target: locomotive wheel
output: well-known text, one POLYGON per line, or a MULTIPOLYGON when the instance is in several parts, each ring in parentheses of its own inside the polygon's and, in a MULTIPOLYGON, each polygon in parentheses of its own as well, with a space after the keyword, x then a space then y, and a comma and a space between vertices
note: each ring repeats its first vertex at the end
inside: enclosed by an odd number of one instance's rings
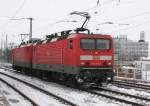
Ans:
POLYGON ((49 70, 46 75, 47 76, 47 80, 50 81, 52 81, 51 74, 51 72, 49 70))
POLYGON ((51 77, 52 81, 57 82, 58 82, 60 78, 60 74, 56 72, 51 72, 51 77))
POLYGON ((40 78, 41 78, 40 75, 40 71, 39 70, 35 70, 34 72, 34 76, 40 78))
POLYGON ((75 88, 83 88, 83 84, 77 82, 77 80, 73 77, 71 78, 67 78, 66 82, 65 80, 65 85, 75 88))
POLYGON ((67 78, 65 82, 64 81, 65 85, 72 87, 76 87, 76 81, 72 78, 67 78))
POLYGON ((30 67, 29 71, 29 75, 32 76, 33 76, 33 71, 30 67))

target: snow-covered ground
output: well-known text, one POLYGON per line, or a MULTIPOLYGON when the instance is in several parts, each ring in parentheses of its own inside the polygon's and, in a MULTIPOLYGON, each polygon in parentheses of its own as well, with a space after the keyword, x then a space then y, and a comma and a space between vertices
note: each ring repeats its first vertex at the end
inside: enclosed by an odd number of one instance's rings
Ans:
MULTIPOLYGON (((118 94, 110 92, 104 91, 99 91, 95 90, 95 92, 107 95, 109 96, 110 95, 114 97, 118 98, 129 101, 141 104, 146 105, 148 106, 150 103, 150 102, 143 100, 142 100, 135 98, 131 97, 118 94)), ((116 89, 112 91, 117 91, 115 90, 119 91, 120 90, 116 89)), ((141 95, 137 95, 137 96, 142 97, 141 95)), ((135 94, 131 94, 132 95, 136 95, 136 92, 135 94)), ((130 93, 126 92, 126 93, 130 94, 130 93)), ((120 92, 122 92, 121 89, 120 92)), ((122 91, 124 92, 126 91, 122 91)), ((132 92, 133 92, 133 91, 132 90, 132 92)), ((145 96, 145 95, 144 94, 144 96, 145 96)))
MULTIPOLYGON (((79 106, 120 106, 121 104, 121 106, 124 104, 118 103, 117 103, 114 101, 104 98, 99 97, 88 93, 84 92, 69 88, 64 86, 49 82, 42 81, 38 79, 34 78, 21 75, 15 74, 17 73, 13 73, 6 71, 5 71, 2 69, 0 69, 1 72, 6 72, 4 73, 10 74, 14 76, 18 76, 16 77, 19 78, 29 82, 37 86, 47 90, 48 91, 58 95, 59 96, 60 96, 75 103, 75 104, 79 104, 79 106)), ((38 101, 45 101, 42 99, 40 100, 38 101)), ((50 105, 46 105, 44 106, 48 106, 50 105)), ((59 105, 55 105, 53 106, 57 106, 59 105)), ((29 90, 25 91, 28 92, 28 91, 29 90)), ((17 86, 19 86, 18 84, 17 86)), ((39 95, 38 93, 37 95, 39 95)))
POLYGON ((106 87, 108 88, 115 91, 118 91, 130 94, 139 96, 147 98, 150 98, 150 93, 145 91, 140 91, 142 90, 138 91, 136 90, 138 89, 133 89, 132 87, 131 89, 121 88, 110 84, 106 87))
POLYGON ((1 62, 0 61, 0 66, 12 66, 12 64, 11 63, 1 62))
POLYGON ((26 100, 21 96, 20 97, 20 93, 19 95, 16 91, 12 90, 13 89, 7 86, 7 85, 0 81, 0 90, 1 92, 5 97, 9 104, 9 105, 14 106, 32 106, 32 104, 26 100))
MULTIPOLYGON (((68 87, 57 84, 50 82, 48 82, 42 81, 36 78, 28 77, 30 76, 18 75, 18 74, 7 71, 5 71, 2 69, 0 69, 1 72, 4 72, 11 75, 16 76, 18 77, 16 78, 19 78, 31 83, 46 90, 58 95, 59 96, 60 96, 66 99, 70 100, 70 101, 80 105, 81 106, 126 106, 126 104, 121 103, 111 100, 101 97, 100 97, 84 92, 69 88, 68 87)), ((117 87, 110 84, 110 85, 106 86, 110 89, 123 92, 126 93, 132 94, 134 95, 138 95, 144 97, 150 98, 150 93, 143 91, 138 91, 134 89, 129 89, 117 87)))
MULTIPOLYGON (((0 77, 10 83, 11 83, 11 86, 12 84, 15 88, 19 88, 18 89, 29 97, 33 99, 31 100, 33 100, 38 104, 40 105, 38 106, 47 106, 51 105, 55 106, 59 105, 60 106, 65 106, 65 105, 61 103, 52 97, 50 97, 47 95, 43 94, 43 93, 32 88, 26 85, 11 78, 7 77, 3 75, 0 75, 0 77)), ((20 106, 22 106, 21 104, 20 106)))

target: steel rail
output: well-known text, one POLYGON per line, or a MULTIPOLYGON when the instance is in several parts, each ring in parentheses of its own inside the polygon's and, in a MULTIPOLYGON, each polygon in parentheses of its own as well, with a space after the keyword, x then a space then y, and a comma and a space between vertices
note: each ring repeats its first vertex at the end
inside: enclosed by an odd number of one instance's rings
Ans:
MULTIPOLYGON (((92 90, 87 89, 83 89, 77 88, 78 90, 86 92, 92 94, 99 96, 105 97, 111 99, 118 101, 122 103, 122 102, 125 103, 135 106, 145 106, 142 104, 138 104, 140 103, 133 102, 119 98, 112 96, 100 93, 95 92, 92 90)), ((11 68, 10 70, 12 71, 11 68)), ((9 69, 8 68, 8 70, 9 70, 9 69)), ((22 80, 21 79, 21 81, 22 81, 22 80)))
POLYGON ((76 104, 69 101, 68 100, 56 95, 57 94, 54 94, 43 89, 32 84, 17 78, 7 74, 0 72, 0 74, 4 75, 18 81, 23 83, 31 87, 44 93, 55 98, 61 102, 65 104, 67 104, 71 106, 80 106, 76 104))
POLYGON ((0 81, 1 81, 6 84, 11 88, 17 92, 27 100, 34 106, 40 106, 38 104, 29 97, 20 91, 20 90, 13 86, 9 83, 1 78, 0 77, 0 81))
POLYGON ((101 88, 95 88, 100 91, 105 91, 113 93, 122 95, 130 97, 137 99, 148 101, 150 102, 150 98, 146 98, 134 95, 133 95, 126 93, 121 92, 108 89, 103 88, 99 87, 101 88))
POLYGON ((100 96, 104 97, 118 101, 122 103, 131 104, 129 105, 136 106, 145 106, 145 105, 134 102, 126 100, 112 96, 105 94, 94 92, 96 91, 82 89, 82 91, 86 91, 86 92, 100 96))
POLYGON ((115 81, 114 80, 113 84, 122 85, 126 86, 139 88, 147 90, 150 90, 150 86, 149 85, 139 84, 129 82, 115 81))
POLYGON ((119 82, 123 83, 134 84, 140 86, 149 87, 150 89, 150 85, 147 85, 143 83, 137 83, 129 81, 128 82, 126 81, 121 81, 117 80, 114 82, 119 82))

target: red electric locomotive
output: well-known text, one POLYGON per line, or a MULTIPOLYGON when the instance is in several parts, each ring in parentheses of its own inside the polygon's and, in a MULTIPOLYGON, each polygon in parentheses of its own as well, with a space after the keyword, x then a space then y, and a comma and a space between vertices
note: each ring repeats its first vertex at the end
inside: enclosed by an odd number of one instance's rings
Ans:
POLYGON ((32 51, 33 45, 33 43, 36 42, 40 41, 40 39, 32 39, 32 41, 24 42, 21 43, 18 48, 13 49, 11 54, 12 56, 12 64, 13 68, 18 70, 21 71, 22 71, 22 69, 26 70, 24 69, 30 69, 31 72, 32 68, 32 55, 33 55, 32 53, 33 49, 32 51))
POLYGON ((111 36, 110 35, 90 34, 81 33, 79 32, 70 34, 69 31, 63 31, 60 36, 49 35, 46 40, 37 42, 32 45, 24 47, 17 48, 13 50, 13 65, 14 67, 19 66, 19 67, 32 69, 32 73, 35 73, 42 77, 46 77, 51 78, 56 80, 73 81, 81 84, 82 83, 99 83, 109 81, 107 80, 112 81, 114 75, 113 70, 114 61, 113 50, 113 41, 111 36))
POLYGON ((19 46, 19 47, 12 50, 12 60, 13 68, 20 69, 22 69, 22 67, 27 68, 31 67, 32 63, 32 45, 24 45, 24 47, 21 43, 22 46, 19 46))
MULTIPOLYGON (((81 16, 85 16, 86 18, 85 22, 84 23, 81 28, 77 28, 72 34, 72 30, 64 31, 60 33, 50 34, 52 35, 47 35, 45 40, 40 41, 38 40, 30 41, 31 43, 21 45, 20 47, 13 50, 12 53, 13 67, 17 69, 25 69, 24 72, 29 72, 30 69, 30 73, 34 74, 43 78, 48 78, 52 79, 56 81, 66 81, 70 82, 77 84, 85 84, 89 83, 100 84, 103 82, 112 81, 114 76, 113 67, 114 64, 113 41, 112 37, 110 35, 92 34, 91 34, 89 30, 84 28, 83 27, 89 18, 90 18, 87 13, 80 13, 81 16)), ((70 13, 73 14, 80 14, 77 12, 73 12, 75 13, 70 13)))

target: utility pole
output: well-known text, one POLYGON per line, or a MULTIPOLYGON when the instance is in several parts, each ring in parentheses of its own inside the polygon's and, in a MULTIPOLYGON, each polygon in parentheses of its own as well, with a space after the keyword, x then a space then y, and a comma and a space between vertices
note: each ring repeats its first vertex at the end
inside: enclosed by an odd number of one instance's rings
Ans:
POLYGON ((0 61, 2 59, 3 53, 3 40, 1 38, 1 44, 0 57, 0 61))
POLYGON ((8 38, 7 40, 7 33, 6 36, 6 40, 5 44, 6 42, 5 47, 5 57, 7 63, 8 61, 8 45, 7 47, 8 40, 7 42, 8 38))
POLYGON ((29 40, 32 40, 32 21, 35 19, 31 18, 20 18, 18 19, 9 19, 12 20, 22 20, 26 19, 30 21, 30 25, 29 28, 30 26, 29 35, 29 40))
POLYGON ((26 18, 29 19, 30 23, 30 29, 29 36, 29 40, 32 40, 32 24, 33 18, 26 18))
POLYGON ((3 50, 3 39, 1 39, 1 50, 3 50))
POLYGON ((7 48, 8 40, 7 37, 7 33, 6 35, 6 50, 7 48))

